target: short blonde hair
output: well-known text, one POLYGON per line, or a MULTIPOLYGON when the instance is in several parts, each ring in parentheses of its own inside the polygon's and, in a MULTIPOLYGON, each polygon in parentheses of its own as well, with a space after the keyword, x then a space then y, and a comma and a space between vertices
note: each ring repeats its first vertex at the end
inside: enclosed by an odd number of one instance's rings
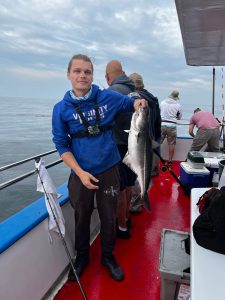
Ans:
POLYGON ((73 60, 82 60, 88 62, 92 63, 91 64, 92 70, 93 73, 93 64, 91 60, 87 55, 81 54, 75 54, 77 55, 73 55, 73 56, 70 60, 68 64, 67 72, 69 73, 72 65, 73 60))

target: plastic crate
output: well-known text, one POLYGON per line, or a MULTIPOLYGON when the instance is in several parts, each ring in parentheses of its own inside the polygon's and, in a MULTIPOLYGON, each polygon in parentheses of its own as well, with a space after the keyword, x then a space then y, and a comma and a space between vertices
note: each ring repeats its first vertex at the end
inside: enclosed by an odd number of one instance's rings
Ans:
POLYGON ((205 167, 204 167, 201 169, 197 169, 192 167, 186 162, 182 162, 180 165, 180 181, 184 184, 190 188, 206 187, 209 185, 210 181, 210 171, 205 167))
POLYGON ((161 242, 159 262, 159 269, 161 277, 160 300, 174 300, 176 293, 177 284, 179 283, 190 284, 190 273, 187 272, 186 269, 190 268, 190 256, 185 250, 185 245, 184 240, 189 237, 189 233, 185 232, 168 229, 163 228, 161 235, 161 242))

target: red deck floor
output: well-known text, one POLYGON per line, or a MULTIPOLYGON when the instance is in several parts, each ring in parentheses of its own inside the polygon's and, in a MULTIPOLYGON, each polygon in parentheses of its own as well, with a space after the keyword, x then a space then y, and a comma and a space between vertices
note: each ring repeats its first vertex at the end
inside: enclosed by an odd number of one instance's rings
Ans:
MULTIPOLYGON (((162 228, 166 228, 184 231, 189 231, 190 223, 190 204, 189 197, 185 196, 181 188, 168 171, 164 172, 160 171, 160 175, 153 178, 153 185, 150 192, 150 198, 152 210, 149 212, 145 210, 139 214, 131 214, 133 226, 131 229, 132 233, 132 237, 127 240, 118 239, 116 246, 115 255, 125 274, 125 280, 121 282, 114 281, 108 274, 107 270, 100 263, 100 245, 99 238, 96 239, 91 248, 90 257, 90 263, 81 278, 81 282, 87 296, 88 300, 160 300, 160 275, 158 267, 161 232, 162 228)), ((66 282, 62 289, 61 289, 53 300, 81 300, 83 299, 77 283, 66 282)), ((178 162, 173 165, 174 172, 179 175, 179 164, 178 162)))

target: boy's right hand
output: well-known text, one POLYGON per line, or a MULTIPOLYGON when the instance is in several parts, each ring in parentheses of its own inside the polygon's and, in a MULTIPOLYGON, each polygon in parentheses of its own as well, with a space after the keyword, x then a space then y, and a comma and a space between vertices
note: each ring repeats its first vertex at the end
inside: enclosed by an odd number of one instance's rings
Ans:
POLYGON ((93 181, 97 183, 98 182, 100 181, 91 174, 87 172, 82 170, 82 171, 78 173, 80 174, 77 174, 79 177, 84 186, 85 186, 89 189, 99 189, 99 186, 95 185, 92 183, 93 181))

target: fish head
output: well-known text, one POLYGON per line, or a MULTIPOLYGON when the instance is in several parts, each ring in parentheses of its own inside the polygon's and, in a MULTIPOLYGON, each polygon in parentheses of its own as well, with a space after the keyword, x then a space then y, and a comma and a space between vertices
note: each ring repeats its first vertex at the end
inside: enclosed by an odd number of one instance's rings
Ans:
POLYGON ((143 131, 147 129, 148 127, 148 121, 149 109, 147 108, 143 108, 141 105, 138 110, 138 111, 135 112, 133 116, 133 120, 134 128, 138 131, 143 131))

